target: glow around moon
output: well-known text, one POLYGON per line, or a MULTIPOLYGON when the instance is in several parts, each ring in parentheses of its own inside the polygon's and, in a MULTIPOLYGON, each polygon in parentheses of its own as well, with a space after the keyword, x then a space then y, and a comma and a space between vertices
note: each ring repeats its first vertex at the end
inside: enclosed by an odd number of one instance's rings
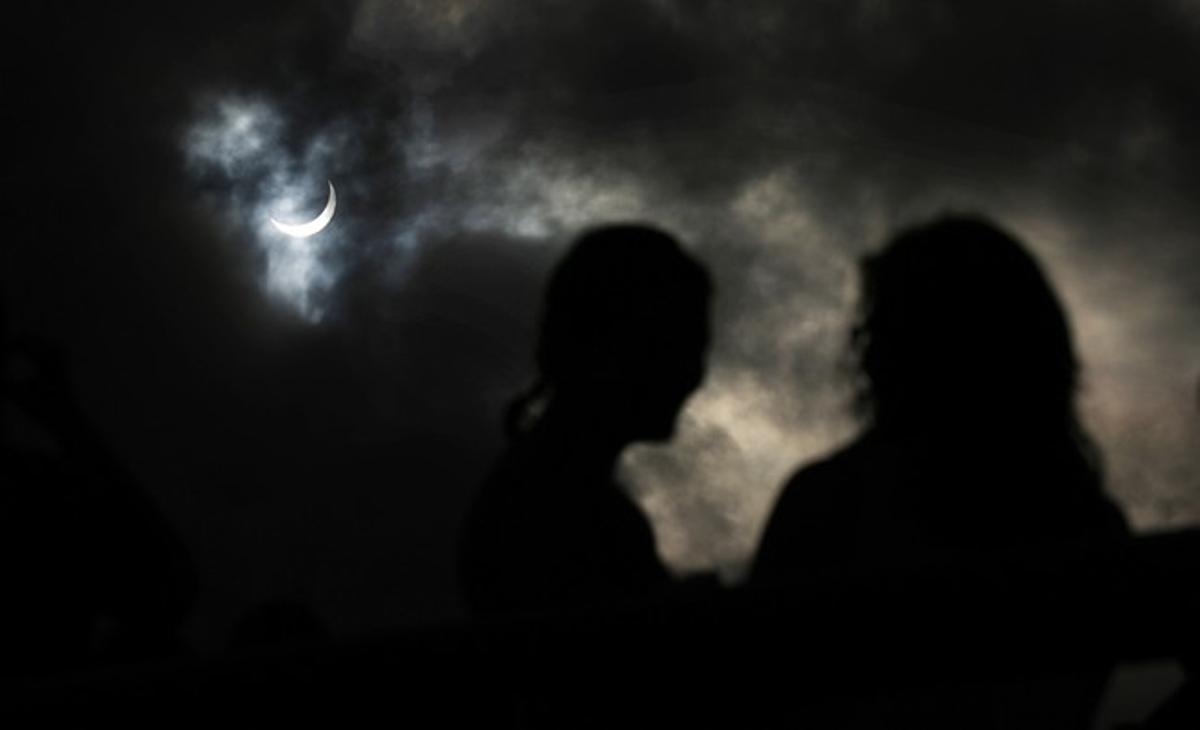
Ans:
POLYGON ((270 221, 275 228, 286 235, 297 238, 307 238, 320 232, 332 221, 336 208, 336 192, 332 182, 328 180, 329 194, 328 201, 320 214, 309 222, 297 224, 288 224, 271 217, 270 221))

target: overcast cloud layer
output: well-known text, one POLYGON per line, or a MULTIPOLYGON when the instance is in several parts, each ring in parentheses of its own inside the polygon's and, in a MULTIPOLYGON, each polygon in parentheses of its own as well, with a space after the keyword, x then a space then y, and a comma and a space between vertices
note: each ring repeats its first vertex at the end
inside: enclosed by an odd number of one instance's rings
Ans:
POLYGON ((852 434, 841 348, 856 293, 855 260, 900 226, 946 210, 981 211, 1009 227, 1037 252, 1066 300, 1085 365, 1087 421, 1106 453, 1110 489, 1140 528, 1200 521, 1200 420, 1195 399, 1200 362, 1200 248, 1197 244, 1200 10, 1188 2, 1149 2, 1101 8, 1079 2, 1013 2, 968 11, 961 2, 786 2, 369 0, 358 3, 218 3, 120 18, 45 11, 28 22, 54 28, 37 81, 28 83, 42 144, 20 152, 8 177, 31 201, 5 268, 15 325, 50 333, 71 347, 88 404, 181 530, 214 583, 202 613, 214 634, 246 605, 278 593, 307 600, 348 631, 454 612, 450 557, 458 516, 499 443, 498 409, 528 378, 538 293, 547 269, 580 227, 621 219, 650 220, 678 233, 713 270, 719 289, 710 377, 688 406, 675 444, 630 453, 627 479, 654 519, 663 556, 680 570, 717 568, 733 578, 748 560, 781 480, 852 434), (327 234, 302 244, 272 235, 266 218, 320 208, 326 178, 339 186, 339 213, 327 234))

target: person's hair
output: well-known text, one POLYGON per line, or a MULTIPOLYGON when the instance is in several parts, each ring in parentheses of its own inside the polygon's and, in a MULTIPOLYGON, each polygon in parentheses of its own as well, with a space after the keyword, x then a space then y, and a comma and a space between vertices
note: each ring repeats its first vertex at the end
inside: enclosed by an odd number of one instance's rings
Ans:
POLYGON ((1053 434, 1066 437, 1092 463, 1093 451, 1076 415, 1075 397, 1079 384, 1079 366, 1065 312, 1037 261, 1012 235, 978 217, 946 216, 898 233, 881 252, 864 258, 861 266, 862 292, 858 322, 851 332, 850 348, 860 376, 858 398, 859 412, 877 428, 909 428, 914 426, 968 430, 993 418, 1005 427, 1019 425, 1023 435, 1042 440, 1053 434), (952 410, 954 422, 937 422, 952 410), (969 412, 968 422, 958 421, 969 412))
POLYGON ((510 436, 521 433, 542 404, 557 392, 594 377, 597 357, 602 354, 629 355, 633 363, 642 349, 652 350, 657 341, 672 337, 681 317, 695 319, 693 312, 704 310, 713 290, 709 274, 672 236, 654 227, 635 223, 598 227, 582 233, 555 269, 546 288, 536 352, 537 375, 532 386, 513 402, 506 413, 506 428, 510 436))

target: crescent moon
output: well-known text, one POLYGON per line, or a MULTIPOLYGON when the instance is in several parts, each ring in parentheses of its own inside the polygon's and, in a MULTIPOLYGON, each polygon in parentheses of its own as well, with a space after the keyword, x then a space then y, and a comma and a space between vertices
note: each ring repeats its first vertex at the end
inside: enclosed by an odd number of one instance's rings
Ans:
POLYGON ((289 224, 283 223, 271 217, 270 222, 281 232, 289 236, 300 238, 305 238, 316 234, 323 230, 333 219, 337 201, 335 189, 331 181, 328 181, 329 195, 327 203, 321 213, 311 221, 299 224, 289 224))

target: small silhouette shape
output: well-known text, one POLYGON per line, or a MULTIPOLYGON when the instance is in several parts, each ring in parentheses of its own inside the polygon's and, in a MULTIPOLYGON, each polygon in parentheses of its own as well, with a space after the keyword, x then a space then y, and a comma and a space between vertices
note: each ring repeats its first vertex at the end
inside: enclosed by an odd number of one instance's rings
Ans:
POLYGON ((49 440, 48 448, 17 446, 6 435, 0 449, 0 533, 4 536, 3 566, 9 615, 1 673, 18 677, 45 676, 107 663, 159 659, 184 651, 178 630, 193 601, 196 580, 188 554, 151 503, 111 453, 84 414, 72 390, 62 354, 52 344, 30 336, 15 341, 0 333, 0 361, 3 365, 0 405, 49 440))
MULTIPOLYGON (((769 520, 750 576, 751 585, 781 584, 800 578, 879 575, 944 560, 967 560, 984 552, 1120 540, 1129 534, 1122 513, 1103 493, 1097 453, 1077 419, 1074 402, 1079 369, 1065 313, 1036 261, 1015 238, 980 218, 946 217, 900 233, 883 251, 863 260, 861 311, 850 341, 860 377, 859 409, 867 428, 853 443, 835 454, 799 471, 785 486, 769 520)), ((852 727, 991 727, 1002 716, 1015 727, 1087 727, 1106 677, 1092 676, 1023 681, 1011 686, 956 686, 868 703, 842 717, 852 727)))
POLYGON ((476 613, 537 612, 569 607, 593 607, 652 596, 672 582, 659 559, 649 523, 613 476, 620 452, 634 441, 665 441, 672 436, 678 411, 703 379, 711 285, 707 272, 666 233, 641 225, 616 225, 585 232, 559 264, 548 285, 536 355, 538 378, 533 387, 513 404, 508 414, 509 446, 486 481, 468 517, 461 548, 461 577, 467 604, 476 613))

